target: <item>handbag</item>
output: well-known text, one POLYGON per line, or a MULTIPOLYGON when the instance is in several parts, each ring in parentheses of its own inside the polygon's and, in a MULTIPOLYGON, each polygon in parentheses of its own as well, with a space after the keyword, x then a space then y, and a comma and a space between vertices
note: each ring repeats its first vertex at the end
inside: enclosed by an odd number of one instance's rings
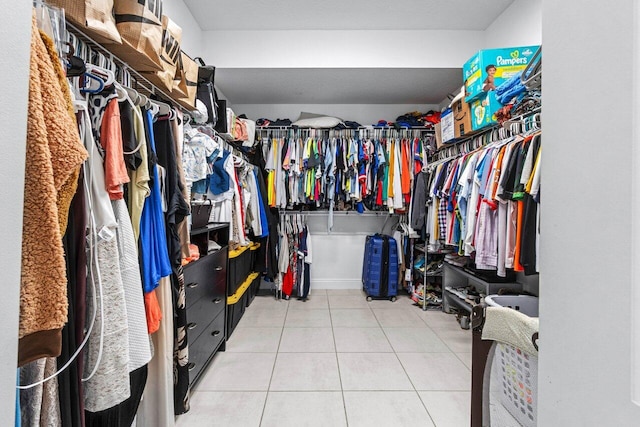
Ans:
POLYGON ((198 74, 198 82, 197 97, 206 107, 208 115, 208 118, 206 122, 216 126, 219 118, 218 112, 217 95, 214 84, 215 80, 215 67, 213 66, 206 65, 201 58, 194 58, 199 63, 198 74))
POLYGON ((192 229, 202 228, 208 225, 211 212, 212 208, 212 200, 206 200, 196 203, 192 202, 191 207, 191 217, 192 229))

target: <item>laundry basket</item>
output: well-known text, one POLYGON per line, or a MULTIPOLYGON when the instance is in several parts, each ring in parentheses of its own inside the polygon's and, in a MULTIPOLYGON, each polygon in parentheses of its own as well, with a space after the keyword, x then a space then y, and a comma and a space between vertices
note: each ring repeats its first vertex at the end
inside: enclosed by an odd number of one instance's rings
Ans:
MULTIPOLYGON (((514 426, 537 427, 537 392, 538 358, 512 345, 496 341, 482 340, 482 332, 485 320, 485 305, 476 307, 472 315, 473 333, 472 402, 472 426, 514 426)), ((485 304, 489 307, 508 307, 533 318, 538 316, 538 298, 530 296, 508 296, 492 295, 485 298, 485 304)), ((533 341, 533 346, 538 345, 533 341)))
MULTIPOLYGON (((531 356, 512 346, 501 343, 497 343, 493 360, 491 377, 493 382, 497 378, 497 392, 503 407, 524 427, 537 427, 537 368, 538 362, 536 357, 531 356)), ((491 413, 491 418, 499 417, 506 418, 494 404, 494 409, 491 413)), ((492 398, 497 397, 493 394, 492 398)))

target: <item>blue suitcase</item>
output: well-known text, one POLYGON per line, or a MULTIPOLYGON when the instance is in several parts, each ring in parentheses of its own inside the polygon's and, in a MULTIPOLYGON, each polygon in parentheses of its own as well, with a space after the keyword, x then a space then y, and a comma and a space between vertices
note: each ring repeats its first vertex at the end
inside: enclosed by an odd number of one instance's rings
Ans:
POLYGON ((365 251, 363 265, 363 272, 362 276, 363 288, 367 296, 367 300, 370 301, 374 298, 388 298, 392 301, 396 300, 398 285, 398 260, 397 245, 395 239, 384 235, 378 234, 366 237, 365 251))

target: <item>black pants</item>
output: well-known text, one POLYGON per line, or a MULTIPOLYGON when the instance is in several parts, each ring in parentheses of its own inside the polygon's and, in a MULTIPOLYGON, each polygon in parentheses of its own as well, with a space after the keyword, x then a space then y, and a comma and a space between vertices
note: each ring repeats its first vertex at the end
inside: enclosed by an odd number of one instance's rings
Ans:
POLYGON ((305 299, 307 298, 310 290, 310 272, 311 264, 305 262, 304 267, 304 284, 302 292, 302 298, 305 299))

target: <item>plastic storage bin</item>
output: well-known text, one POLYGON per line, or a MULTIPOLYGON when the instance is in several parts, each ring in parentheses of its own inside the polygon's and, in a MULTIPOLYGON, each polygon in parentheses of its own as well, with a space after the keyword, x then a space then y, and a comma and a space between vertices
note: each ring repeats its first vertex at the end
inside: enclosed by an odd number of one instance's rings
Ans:
POLYGON ((250 271, 253 272, 257 271, 256 268, 258 250, 261 246, 262 245, 258 242, 254 242, 249 246, 250 256, 250 271))
POLYGON ((247 302, 249 295, 248 289, 251 285, 258 275, 258 273, 254 273, 244 279, 245 280, 233 295, 227 297, 227 339, 230 337, 243 315, 247 306, 247 302))
POLYGON ((538 317, 538 297, 525 295, 489 295, 485 298, 485 302, 488 306, 501 307, 506 307, 514 309, 530 317, 538 317))
POLYGON ((252 282, 247 292, 248 295, 246 303, 246 305, 248 308, 255 298, 259 290, 261 282, 262 277, 260 273, 256 273, 255 278, 252 282))
MULTIPOLYGON (((498 381, 495 389, 499 394, 502 405, 523 427, 537 427, 537 394, 538 358, 530 355, 512 346, 497 342, 494 356, 491 377, 493 381, 498 381)), ((522 295, 515 296, 505 295, 490 295, 485 298, 485 302, 488 306, 501 307, 508 307, 518 311, 530 317, 538 317, 538 297, 522 295)))
POLYGON ((247 278, 251 272, 251 252, 249 246, 245 246, 229 252, 229 269, 227 294, 230 296, 234 294, 247 278))

